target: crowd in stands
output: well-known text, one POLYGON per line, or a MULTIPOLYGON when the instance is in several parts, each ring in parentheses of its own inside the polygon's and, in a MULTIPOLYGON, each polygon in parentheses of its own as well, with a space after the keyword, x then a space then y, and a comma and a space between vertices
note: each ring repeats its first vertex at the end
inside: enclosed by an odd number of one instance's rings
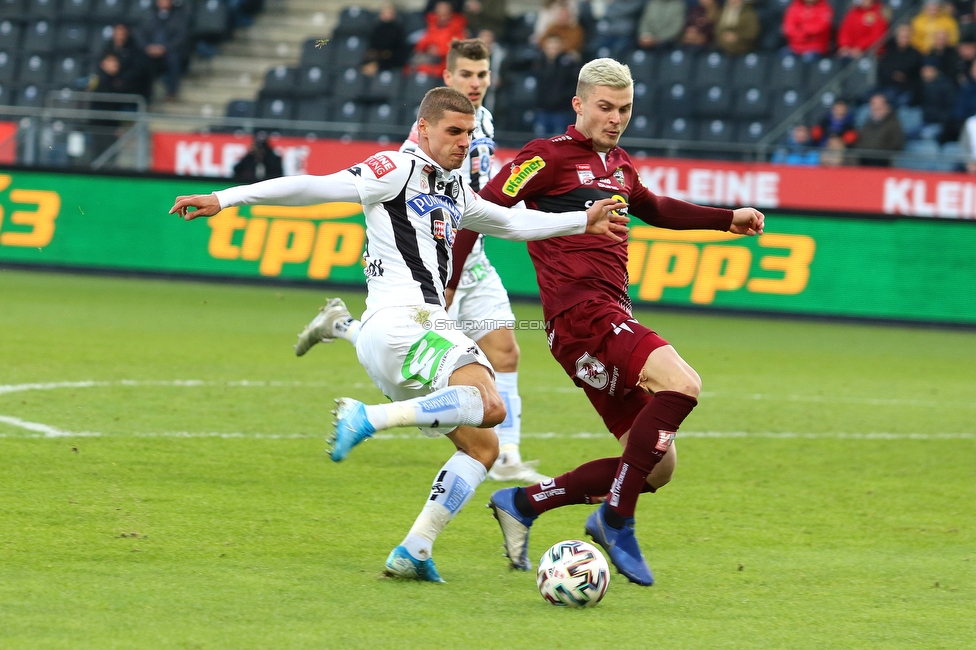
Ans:
POLYGON ((235 27, 250 24, 253 15, 262 9, 263 0, 3 0, 0 4, 0 98, 3 102, 26 106, 43 105, 47 91, 68 88, 109 93, 139 94, 152 101, 155 81, 160 80, 161 92, 173 99, 177 95, 181 78, 194 51, 205 56, 214 55, 216 44, 230 37, 235 27))
MULTIPOLYGON (((888 165, 892 157, 877 152, 900 152, 909 143, 920 140, 938 144, 957 141, 965 132, 965 120, 976 113, 976 9, 973 0, 927 0, 912 6, 909 0, 887 0, 902 12, 879 0, 547 0, 531 21, 510 16, 508 0, 428 0, 421 20, 388 4, 381 9, 369 35, 360 70, 367 77, 386 71, 407 76, 421 72, 438 79, 443 71, 448 44, 455 38, 482 37, 493 47, 493 85, 486 103, 491 107, 510 108, 500 97, 506 86, 530 74, 534 85, 532 114, 534 135, 542 136, 560 133, 573 119, 570 103, 580 65, 596 56, 610 56, 630 62, 637 51, 659 56, 677 51, 693 54, 717 52, 733 58, 759 51, 781 56, 791 54, 812 68, 825 57, 839 63, 833 72, 862 59, 870 59, 876 82, 855 96, 841 96, 788 129, 774 159, 789 164, 843 164, 888 165)), ((644 103, 645 121, 654 120, 657 105, 644 103)))

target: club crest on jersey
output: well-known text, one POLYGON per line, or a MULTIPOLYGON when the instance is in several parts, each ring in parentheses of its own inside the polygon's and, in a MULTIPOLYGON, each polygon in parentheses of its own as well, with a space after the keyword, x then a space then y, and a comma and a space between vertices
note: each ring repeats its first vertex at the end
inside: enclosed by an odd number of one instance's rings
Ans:
POLYGON ((591 184, 595 178, 595 176, 589 164, 577 164, 576 167, 578 177, 581 184, 591 184))
POLYGON ((618 167, 613 173, 613 175, 616 180, 621 187, 625 186, 625 177, 624 172, 622 168, 618 167))
POLYGON ((453 222, 452 226, 457 227, 460 223, 462 214, 452 198, 444 195, 419 194, 407 200, 407 205, 419 216, 425 216, 436 210, 441 209, 447 212, 453 222))
POLYGON ((434 220, 432 223, 432 233, 435 239, 443 239, 449 247, 453 247, 454 242, 457 230, 449 225, 443 220, 434 220))
POLYGON ((546 164, 540 156, 536 156, 518 165, 511 166, 511 173, 504 185, 502 190, 504 194, 513 197, 517 196, 521 187, 544 168, 546 164))
POLYGON ((368 158, 364 163, 367 166, 372 170, 376 178, 380 178, 396 168, 396 167, 392 160, 386 156, 381 154, 377 154, 368 158))
POLYGON ((576 365, 577 370, 576 375, 579 379, 585 382, 596 389, 601 390, 606 387, 609 381, 607 371, 603 363, 588 353, 586 353, 577 360, 576 365))

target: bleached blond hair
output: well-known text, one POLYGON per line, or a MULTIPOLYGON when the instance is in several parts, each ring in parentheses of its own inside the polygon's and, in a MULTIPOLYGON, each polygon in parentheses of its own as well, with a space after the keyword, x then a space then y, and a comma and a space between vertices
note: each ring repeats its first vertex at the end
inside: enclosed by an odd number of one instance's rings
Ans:
POLYGON ((629 67, 611 58, 598 58, 587 63, 580 69, 576 93, 580 98, 585 100, 593 88, 597 86, 604 86, 617 89, 623 89, 633 85, 633 80, 629 67))

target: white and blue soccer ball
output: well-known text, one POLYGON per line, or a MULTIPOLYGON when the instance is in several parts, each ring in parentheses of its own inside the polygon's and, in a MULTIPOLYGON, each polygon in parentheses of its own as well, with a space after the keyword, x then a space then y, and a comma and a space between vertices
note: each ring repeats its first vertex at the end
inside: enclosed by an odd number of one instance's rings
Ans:
POLYGON ((565 540, 554 545, 544 553, 537 569, 537 582, 540 592, 545 600, 556 606, 581 607, 591 607, 597 604, 604 596, 609 585, 610 573, 607 561, 599 549, 586 542, 578 540, 565 540))

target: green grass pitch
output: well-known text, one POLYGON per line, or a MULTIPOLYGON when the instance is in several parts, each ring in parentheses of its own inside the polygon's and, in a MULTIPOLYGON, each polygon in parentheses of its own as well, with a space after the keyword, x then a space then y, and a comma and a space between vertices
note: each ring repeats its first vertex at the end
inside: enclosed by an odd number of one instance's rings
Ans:
MULTIPOLYGON (((387 554, 408 529, 451 445, 403 430, 364 444, 338 465, 324 454, 334 396, 382 400, 344 341, 318 347, 296 359, 290 345, 327 295, 317 290, 0 271, 0 648, 647 648, 976 648, 976 332, 640 311, 637 318, 660 331, 703 376, 705 394, 678 436, 679 464, 673 484, 639 502, 637 532, 658 583, 650 589, 636 587, 614 573, 605 601, 590 611, 550 607, 536 592, 535 575, 508 571, 498 531, 484 504, 498 484, 486 483, 434 546, 444 585, 396 582, 379 575, 387 554)), ((541 331, 521 331, 524 457, 541 459, 541 471, 557 475, 588 459, 619 452, 587 402, 550 357, 541 331)), ((531 533, 532 560, 557 541, 580 537, 589 508, 581 505, 544 515, 531 533)), ((515 305, 519 318, 541 318, 537 305, 515 305)), ((362 294, 343 293, 353 312, 362 308, 362 294)))

